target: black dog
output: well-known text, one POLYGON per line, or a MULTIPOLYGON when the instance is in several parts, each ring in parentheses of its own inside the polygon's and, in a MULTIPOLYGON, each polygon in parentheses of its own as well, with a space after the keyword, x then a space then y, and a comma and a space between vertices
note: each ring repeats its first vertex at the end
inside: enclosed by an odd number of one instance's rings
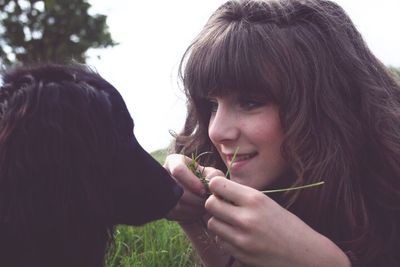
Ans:
POLYGON ((161 166, 140 147, 133 134, 133 122, 122 98, 115 88, 90 69, 80 66, 47 65, 13 70, 5 74, 0 92, 0 266, 41 266, 96 267, 103 266, 106 247, 116 224, 138 225, 161 218, 175 205, 182 193, 181 189, 161 166))

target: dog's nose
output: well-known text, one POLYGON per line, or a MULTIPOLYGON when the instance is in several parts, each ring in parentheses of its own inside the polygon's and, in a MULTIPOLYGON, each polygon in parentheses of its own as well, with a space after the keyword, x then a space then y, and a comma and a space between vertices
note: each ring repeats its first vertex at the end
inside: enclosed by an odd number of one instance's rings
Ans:
POLYGON ((124 148, 125 152, 120 158, 116 170, 119 174, 116 183, 120 183, 118 184, 114 193, 117 201, 115 204, 116 209, 115 213, 118 224, 131 224, 138 225, 162 218, 175 206, 183 193, 182 189, 161 165, 149 154, 143 149, 133 136, 132 142, 124 148))

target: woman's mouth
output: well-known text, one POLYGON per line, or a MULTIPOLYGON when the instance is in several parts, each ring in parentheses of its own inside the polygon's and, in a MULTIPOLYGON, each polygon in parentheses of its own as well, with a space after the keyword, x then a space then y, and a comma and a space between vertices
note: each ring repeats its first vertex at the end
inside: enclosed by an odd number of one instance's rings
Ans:
POLYGON ((234 159, 233 156, 233 154, 226 155, 226 157, 227 165, 230 166, 232 165, 232 167, 237 164, 242 163, 249 160, 253 158, 259 153, 255 152, 252 152, 254 153, 241 154, 237 154, 234 159))

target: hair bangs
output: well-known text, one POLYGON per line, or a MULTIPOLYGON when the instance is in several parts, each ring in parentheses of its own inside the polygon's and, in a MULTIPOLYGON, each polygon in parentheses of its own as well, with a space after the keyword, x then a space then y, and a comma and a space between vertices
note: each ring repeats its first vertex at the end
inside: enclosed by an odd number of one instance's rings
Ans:
POLYGON ((261 37, 246 21, 242 20, 233 21, 227 25, 224 24, 210 28, 204 28, 206 32, 201 34, 202 38, 195 41, 188 51, 191 55, 188 55, 183 79, 185 90, 189 97, 198 103, 212 96, 233 95, 246 97, 253 96, 269 102, 278 102, 278 91, 276 72, 273 60, 273 51, 269 51, 261 37))

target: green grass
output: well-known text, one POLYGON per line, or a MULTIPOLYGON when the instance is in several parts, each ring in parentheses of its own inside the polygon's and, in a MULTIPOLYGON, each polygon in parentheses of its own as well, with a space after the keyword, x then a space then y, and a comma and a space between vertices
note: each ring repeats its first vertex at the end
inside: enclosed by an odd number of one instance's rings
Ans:
POLYGON ((110 248, 106 260, 106 266, 113 267, 119 266, 128 267, 134 266, 137 267, 152 267, 175 266, 199 266, 196 262, 195 256, 189 243, 178 224, 164 220, 160 220, 141 227, 123 226, 117 226, 115 233, 115 242, 110 248))
POLYGON ((151 153, 151 154, 153 157, 154 158, 161 164, 163 164, 168 152, 167 149, 161 149, 157 150, 151 153))
MULTIPOLYGON (((160 220, 140 227, 126 226, 119 226, 115 228, 114 240, 109 249, 106 259, 106 267, 163 267, 168 266, 179 267, 200 266, 189 242, 177 223, 165 220, 160 220)), ((161 149, 150 154, 162 164, 167 153, 167 149, 161 149)))

